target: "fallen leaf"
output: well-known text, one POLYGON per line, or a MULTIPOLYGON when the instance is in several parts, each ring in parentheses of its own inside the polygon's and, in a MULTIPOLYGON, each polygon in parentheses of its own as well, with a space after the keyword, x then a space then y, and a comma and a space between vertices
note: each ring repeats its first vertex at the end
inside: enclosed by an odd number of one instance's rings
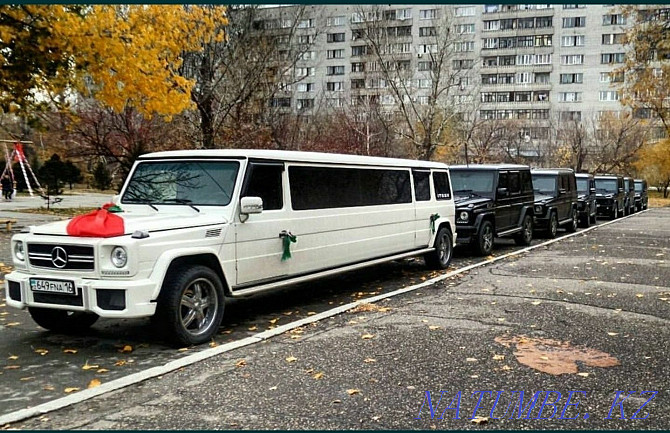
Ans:
POLYGON ((23 377, 18 380, 22 381, 27 381, 35 379, 35 377, 33 376, 31 377, 23 377))
POLYGON ((243 367, 247 365, 247 364, 246 360, 242 359, 235 364, 236 367, 243 367))
POLYGON ((475 358, 466 358, 466 362, 476 362, 479 361, 475 358))
POLYGON ((119 350, 120 353, 130 353, 133 351, 133 347, 130 345, 124 345, 122 349, 119 350))
POLYGON ((273 325, 277 323, 279 319, 277 318, 269 320, 269 323, 273 325))
POLYGON ((70 354, 75 354, 79 351, 76 349, 65 349, 64 348, 63 353, 70 354))
POLYGON ((46 391, 51 391, 55 390, 55 387, 52 385, 44 385, 42 389, 46 391))
POLYGON ((584 377, 588 377, 589 375, 589 373, 577 373, 578 376, 584 377))
POLYGON ((17 360, 19 357, 15 355, 12 355, 8 357, 8 360, 17 360))
POLYGON ((364 358, 364 363, 373 363, 377 362, 376 359, 372 358, 366 358, 365 360, 364 358))
POLYGON ((127 362, 124 360, 119 360, 113 365, 118 366, 122 366, 126 365, 127 362))
POLYGON ((248 328, 249 331, 255 331, 259 328, 258 327, 254 325, 254 326, 248 328))
POLYGON ((11 327, 15 326, 20 325, 20 322, 10 322, 12 323, 8 323, 3 326, 7 326, 5 327, 11 327))
POLYGON ((109 370, 104 368, 101 368, 96 371, 96 372, 101 374, 104 373, 109 372, 109 370))
POLYGON ((474 424, 480 425, 478 424, 487 424, 489 419, 488 417, 482 417, 476 416, 475 418, 470 421, 474 424))
POLYGON ((18 365, 8 365, 3 368, 9 370, 10 370, 22 368, 18 365))
POLYGON ((543 302, 539 301, 534 301, 532 302, 531 303, 531 304, 536 306, 541 304, 543 302))
POLYGON ((435 325, 431 325, 430 327, 429 325, 429 330, 436 330, 441 328, 441 326, 435 325))
POLYGON ((623 310, 621 309, 615 309, 614 311, 615 313, 619 313, 623 310))
POLYGON ((323 378, 324 377, 324 373, 322 372, 318 372, 316 373, 312 376, 313 378, 318 380, 323 378))
POLYGON ((308 314, 306 315, 311 316, 316 314, 316 312, 310 312, 312 311, 306 313, 308 314))
POLYGON ((82 367, 83 371, 84 370, 96 369, 100 367, 97 365, 90 365, 86 360, 86 362, 82 367))
POLYGON ((79 389, 81 388, 73 387, 67 387, 69 388, 65 388, 64 391, 66 393, 70 393, 81 390, 79 389))
POLYGON ((218 343, 217 342, 212 340, 209 344, 210 345, 208 346, 213 348, 218 346, 218 343))
POLYGON ((33 351, 41 356, 44 356, 48 354, 50 352, 46 349, 36 349, 33 351))
POLYGON ((610 336, 615 336, 619 335, 619 333, 611 332, 606 333, 610 336))
POLYGON ((270 390, 277 390, 277 386, 273 386, 268 389, 270 390))
POLYGON ((348 389, 347 391, 348 395, 355 395, 360 394, 360 390, 358 389, 348 389))
POLYGON ((89 382, 89 383, 87 387, 89 389, 97 387, 101 385, 101 381, 99 379, 95 378, 89 382))
POLYGON ((189 347, 182 347, 184 348, 180 348, 176 351, 181 352, 185 352, 189 350, 189 347))
POLYGON ((504 360, 505 358, 505 356, 503 355, 499 355, 497 354, 493 356, 493 360, 504 360))
POLYGON ((360 337, 365 340, 374 338, 374 335, 372 334, 364 334, 360 337))
POLYGON ((285 359, 287 363, 291 363, 297 361, 297 358, 293 356, 290 356, 285 359))
POLYGON ((642 294, 636 294, 635 296, 638 298, 642 298, 645 296, 642 294))
POLYGON ((512 369, 511 367, 507 365, 503 365, 501 368, 501 370, 506 371, 508 371, 512 369))

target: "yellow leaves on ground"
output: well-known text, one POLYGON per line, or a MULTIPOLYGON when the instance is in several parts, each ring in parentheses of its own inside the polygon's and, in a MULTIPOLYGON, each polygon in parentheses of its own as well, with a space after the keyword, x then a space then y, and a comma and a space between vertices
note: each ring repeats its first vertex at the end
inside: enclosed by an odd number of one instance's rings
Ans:
POLYGON ((250 331, 255 331, 259 328, 255 325, 250 327, 247 329, 250 331))
POLYGON ((481 424, 485 424, 488 423, 489 418, 488 417, 484 417, 476 416, 470 421, 474 424, 478 424, 477 425, 481 424))
POLYGON ((318 372, 314 374, 313 373, 312 377, 317 380, 319 380, 323 378, 324 377, 324 373, 322 372, 318 372))
POLYGON ((362 392, 358 389, 347 389, 347 394, 351 396, 356 395, 361 393, 362 392))
POLYGON ((362 303, 348 311, 351 313, 370 312, 387 312, 392 309, 388 307, 383 307, 376 304, 368 303, 362 303))
POLYGON ((127 361, 125 360, 120 360, 116 361, 114 365, 117 366, 123 366, 127 364, 127 361))
POLYGON ((505 359, 505 355, 500 355, 496 354, 493 356, 493 360, 495 360, 500 361, 505 359))
POLYGON ((240 359, 242 360, 237 361, 235 365, 237 367, 243 367, 247 365, 247 363, 245 359, 240 359))
POLYGON ((6 327, 12 327, 17 326, 21 324, 20 322, 11 322, 4 325, 6 327))
POLYGON ((285 359, 287 363, 292 363, 298 360, 297 359, 297 358, 293 356, 290 356, 286 358, 285 359))
POLYGON ((63 353, 68 354, 75 354, 79 351, 76 349, 65 349, 64 348, 63 353))
POLYGON ((431 325, 427 328, 432 331, 433 330, 437 330, 441 328, 441 326, 437 325, 431 325))
POLYGON ((99 367, 98 365, 94 365, 88 364, 88 361, 86 361, 84 365, 82 367, 83 371, 84 370, 98 369, 99 367))
POLYGON ((33 351, 41 356, 44 356, 48 354, 50 352, 46 349, 45 349, 38 348, 33 351))
POLYGON ((367 358, 362 362, 367 363, 375 363, 377 362, 376 359, 372 358, 367 358))
POLYGON ((644 296, 645 295, 639 293, 635 295, 637 298, 643 298, 644 296))
POLYGON ((368 334, 364 334, 360 337, 365 340, 373 339, 374 337, 374 335, 372 334, 366 333, 368 334))
POLYGON ((70 393, 75 392, 80 390, 80 388, 76 387, 68 387, 64 389, 65 394, 66 393, 70 393))
POLYGON ((133 351, 133 347, 130 345, 124 345, 119 351, 119 353, 130 353, 133 351))
POLYGON ((101 385, 101 381, 99 379, 95 378, 89 382, 89 383, 87 387, 89 389, 97 387, 101 385))
POLYGON ((619 335, 619 333, 611 332, 606 333, 610 336, 615 336, 619 335))
POLYGON ((17 360, 19 357, 15 355, 10 355, 8 358, 8 360, 17 360))

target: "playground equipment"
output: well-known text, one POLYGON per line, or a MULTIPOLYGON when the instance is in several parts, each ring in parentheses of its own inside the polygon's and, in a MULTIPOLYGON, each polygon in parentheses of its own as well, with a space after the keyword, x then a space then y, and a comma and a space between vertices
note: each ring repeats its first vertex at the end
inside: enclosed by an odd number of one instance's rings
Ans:
POLYGON ((0 142, 3 143, 6 164, 0 177, 1 177, 8 173, 9 175, 14 187, 13 197, 16 193, 16 178, 12 166, 12 161, 15 160, 19 164, 27 186, 30 196, 34 197, 33 190, 28 173, 30 173, 37 190, 39 190, 40 196, 46 197, 46 193, 40 184, 29 163, 25 155, 23 148, 23 144, 32 144, 32 141, 26 141, 8 140, 0 139, 0 142), (8 143, 13 143, 13 149, 11 153, 9 151, 8 143))

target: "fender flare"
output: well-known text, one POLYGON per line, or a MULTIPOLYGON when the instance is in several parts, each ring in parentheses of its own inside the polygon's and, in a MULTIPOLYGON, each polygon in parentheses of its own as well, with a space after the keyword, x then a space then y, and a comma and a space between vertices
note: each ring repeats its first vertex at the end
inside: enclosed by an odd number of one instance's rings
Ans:
POLYGON ((212 269, 220 276, 224 290, 229 291, 228 280, 225 275, 219 259, 218 251, 213 248, 198 248, 190 248, 165 251, 156 261, 154 265, 154 269, 148 278, 156 283, 155 288, 151 296, 152 301, 157 299, 163 286, 164 281, 173 262, 182 258, 186 258, 196 256, 203 256, 201 255, 211 256, 216 259, 215 265, 218 266, 218 269, 212 269))

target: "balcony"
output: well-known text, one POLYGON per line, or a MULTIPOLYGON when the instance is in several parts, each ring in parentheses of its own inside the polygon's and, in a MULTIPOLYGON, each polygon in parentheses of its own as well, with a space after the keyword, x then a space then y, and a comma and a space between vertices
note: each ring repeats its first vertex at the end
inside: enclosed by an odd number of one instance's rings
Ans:
POLYGON ((541 65, 503 65, 505 66, 498 65, 494 66, 482 65, 481 70, 486 73, 489 74, 497 72, 505 73, 509 73, 517 71, 547 72, 552 72, 554 66, 550 64, 543 64, 541 65))
POLYGON ((481 91, 508 91, 513 92, 529 91, 548 90, 552 89, 552 83, 514 83, 512 84, 481 84, 481 91))

